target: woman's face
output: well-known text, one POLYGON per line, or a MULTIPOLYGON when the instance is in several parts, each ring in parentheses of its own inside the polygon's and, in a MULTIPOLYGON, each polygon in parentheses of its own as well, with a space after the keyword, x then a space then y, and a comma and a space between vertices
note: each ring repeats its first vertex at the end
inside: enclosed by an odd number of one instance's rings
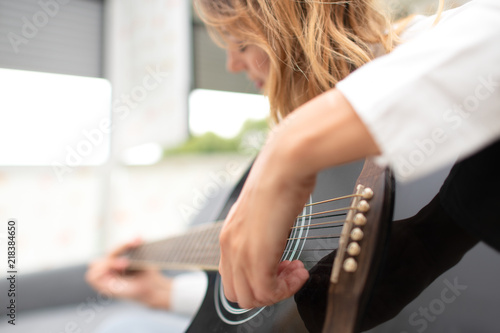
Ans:
POLYGON ((244 71, 252 82, 253 81, 257 89, 261 90, 266 83, 269 72, 269 58, 267 54, 263 49, 256 45, 250 44, 243 46, 239 46, 243 44, 236 42, 227 48, 227 54, 226 67, 229 72, 239 72, 244 71))

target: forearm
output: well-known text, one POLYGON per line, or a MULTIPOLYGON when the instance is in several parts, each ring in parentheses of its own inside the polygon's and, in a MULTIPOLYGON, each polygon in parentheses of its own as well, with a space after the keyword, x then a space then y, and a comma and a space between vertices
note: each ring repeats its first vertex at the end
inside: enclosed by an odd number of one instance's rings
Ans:
POLYGON ((332 89, 300 107, 289 116, 285 120, 275 132, 272 144, 277 146, 281 152, 279 158, 284 168, 293 168, 295 174, 301 177, 306 177, 328 167, 338 165, 373 155, 379 154, 380 150, 366 127, 348 101, 338 90, 332 89))

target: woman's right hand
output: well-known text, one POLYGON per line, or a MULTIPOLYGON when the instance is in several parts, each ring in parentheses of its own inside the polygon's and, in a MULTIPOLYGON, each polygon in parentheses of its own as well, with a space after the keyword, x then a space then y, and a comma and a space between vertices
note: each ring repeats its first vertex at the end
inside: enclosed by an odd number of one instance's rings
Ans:
POLYGON ((151 307, 169 310, 170 306, 171 280, 166 277, 159 271, 155 269, 148 269, 133 271, 127 271, 130 265, 129 260, 121 255, 126 251, 141 245, 142 241, 138 238, 117 248, 105 257, 97 260, 90 264, 85 276, 88 283, 97 291, 107 296, 137 301, 145 304, 151 307))

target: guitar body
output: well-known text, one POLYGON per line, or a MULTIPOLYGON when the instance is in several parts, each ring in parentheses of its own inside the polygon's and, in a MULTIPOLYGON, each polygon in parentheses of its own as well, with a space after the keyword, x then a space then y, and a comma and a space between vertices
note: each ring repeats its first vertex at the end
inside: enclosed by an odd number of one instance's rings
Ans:
POLYGON ((218 287, 220 284, 220 275, 216 272, 211 271, 207 272, 208 278, 208 287, 206 296, 196 316, 188 329, 187 333, 206 332, 236 332, 240 333, 261 332, 308 332, 297 310, 297 306, 292 298, 286 300, 272 306, 250 311, 240 315, 231 314, 226 311, 223 315, 219 311, 216 304, 220 302, 218 287), (225 316, 242 323, 228 323, 220 316, 225 316), (253 315, 252 319, 247 319, 253 315))
MULTIPOLYGON (((352 198, 348 199, 307 206, 292 229, 288 243, 283 255, 283 260, 301 260, 312 273, 311 278, 306 287, 293 298, 290 298, 272 306, 247 310, 240 309, 237 305, 229 302, 225 299, 219 274, 213 271, 207 272, 209 283, 205 298, 197 314, 187 332, 192 333, 225 332, 223 333, 278 332, 300 332, 321 331, 325 316, 327 316, 328 290, 330 286, 330 276, 332 269, 334 252, 339 246, 339 237, 348 212, 341 209, 350 205, 352 198)), ((363 161, 326 170, 318 175, 317 185, 310 199, 310 204, 352 194, 363 167, 363 161)), ((236 200, 244 183, 245 176, 236 187, 221 212, 218 219, 223 220, 236 200)), ((386 177, 385 171, 381 171, 376 177, 386 177)), ((376 196, 380 194, 374 189, 376 196)), ((393 209, 389 203, 388 209, 393 209)), ((374 211, 380 207, 373 207, 374 211)))

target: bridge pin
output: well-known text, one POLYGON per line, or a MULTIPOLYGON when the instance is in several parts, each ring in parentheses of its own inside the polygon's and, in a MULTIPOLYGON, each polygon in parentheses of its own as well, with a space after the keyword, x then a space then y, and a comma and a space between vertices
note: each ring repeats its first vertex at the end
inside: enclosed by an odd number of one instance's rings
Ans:
POLYGON ((354 223, 359 226, 364 226, 366 224, 367 220, 365 216, 361 213, 357 213, 354 218, 354 223))
POLYGON ((362 193, 363 198, 368 200, 372 198, 373 198, 374 193, 372 189, 370 188, 365 188, 362 193))
POLYGON ((348 254, 352 256, 356 256, 360 254, 361 250, 361 248, 359 244, 355 242, 353 242, 349 244, 347 251, 348 254))
POLYGON ((353 239, 355 241, 361 241, 359 240, 363 239, 364 235, 363 231, 359 228, 356 228, 352 230, 351 235, 351 239, 353 239))
POLYGON ((366 200, 363 200, 359 202, 357 209, 362 212, 367 212, 370 208, 370 206, 366 200))
POLYGON ((344 261, 343 267, 346 272, 352 273, 356 271, 358 266, 356 260, 352 258, 349 258, 344 261))

